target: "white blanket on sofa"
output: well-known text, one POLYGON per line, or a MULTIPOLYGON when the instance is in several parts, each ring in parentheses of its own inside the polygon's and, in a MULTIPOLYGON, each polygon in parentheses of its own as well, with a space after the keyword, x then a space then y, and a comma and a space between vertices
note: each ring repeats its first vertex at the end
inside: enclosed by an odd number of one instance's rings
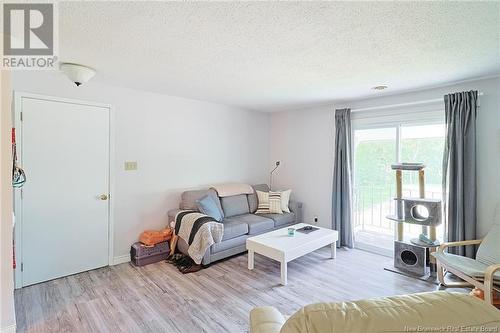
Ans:
POLYGON ((200 264, 207 250, 215 243, 220 243, 222 239, 224 230, 224 225, 221 223, 206 215, 193 211, 179 211, 175 217, 175 234, 184 240, 188 246, 188 254, 196 264, 200 264))
POLYGON ((254 189, 249 184, 235 183, 231 183, 229 184, 225 184, 213 185, 211 188, 215 190, 217 193, 219 197, 225 197, 243 194, 252 194, 254 193, 254 189))

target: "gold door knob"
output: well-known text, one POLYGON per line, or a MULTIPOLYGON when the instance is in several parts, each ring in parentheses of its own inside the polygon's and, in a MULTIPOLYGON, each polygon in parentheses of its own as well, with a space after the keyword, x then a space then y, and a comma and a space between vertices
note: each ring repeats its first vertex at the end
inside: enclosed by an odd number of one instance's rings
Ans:
POLYGON ((99 199, 104 201, 108 199, 108 195, 104 194, 103 194, 99 196, 99 199))

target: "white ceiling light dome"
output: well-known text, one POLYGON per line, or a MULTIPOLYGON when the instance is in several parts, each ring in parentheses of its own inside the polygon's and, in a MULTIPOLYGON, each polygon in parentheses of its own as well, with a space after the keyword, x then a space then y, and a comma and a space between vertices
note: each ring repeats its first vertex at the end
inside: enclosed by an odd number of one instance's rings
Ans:
POLYGON ((89 67, 82 65, 71 63, 61 63, 60 70, 73 82, 74 82, 77 87, 89 81, 93 77, 95 76, 96 72, 95 70, 89 67))

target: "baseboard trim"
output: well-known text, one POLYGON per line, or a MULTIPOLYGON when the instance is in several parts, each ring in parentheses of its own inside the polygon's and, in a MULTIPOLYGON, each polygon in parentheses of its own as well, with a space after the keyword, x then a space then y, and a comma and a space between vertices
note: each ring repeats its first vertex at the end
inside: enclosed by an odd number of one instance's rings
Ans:
POLYGON ((130 262, 130 255, 121 255, 123 256, 118 256, 113 258, 113 260, 112 265, 116 265, 124 263, 130 262))
POLYGON ((0 328, 0 333, 16 333, 16 324, 14 324, 12 325, 0 328))

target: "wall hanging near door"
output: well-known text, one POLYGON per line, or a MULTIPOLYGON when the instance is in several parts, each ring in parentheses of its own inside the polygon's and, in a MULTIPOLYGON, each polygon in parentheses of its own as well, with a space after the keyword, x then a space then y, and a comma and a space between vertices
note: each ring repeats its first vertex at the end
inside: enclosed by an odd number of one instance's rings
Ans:
POLYGON ((24 170, 17 165, 17 157, 15 132, 15 128, 12 128, 12 153, 13 159, 12 180, 12 184, 14 188, 19 188, 23 186, 26 181, 26 176, 24 170))

